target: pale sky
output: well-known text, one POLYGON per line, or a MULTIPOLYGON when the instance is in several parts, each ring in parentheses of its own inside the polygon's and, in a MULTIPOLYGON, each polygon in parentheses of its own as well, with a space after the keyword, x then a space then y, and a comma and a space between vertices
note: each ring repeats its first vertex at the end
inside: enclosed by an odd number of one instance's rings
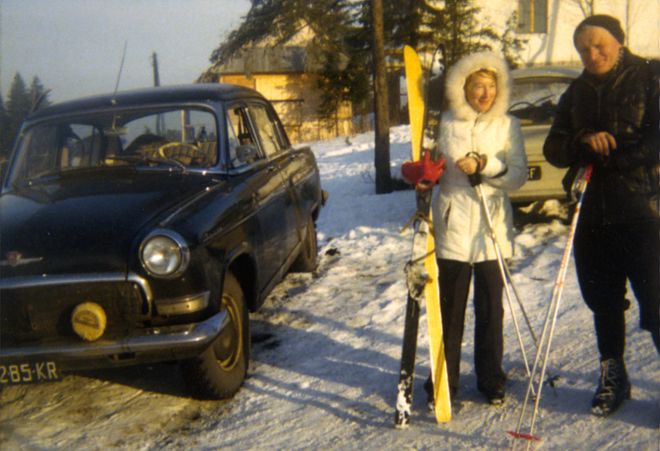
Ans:
POLYGON ((18 71, 28 86, 34 76, 38 76, 45 88, 52 90, 48 97, 52 102, 114 91, 125 42, 127 46, 119 90, 153 86, 152 52, 157 53, 161 85, 191 83, 210 65, 209 58, 226 35, 240 24, 250 7, 250 0, 0 0, 0 91, 5 101, 14 76, 18 71))

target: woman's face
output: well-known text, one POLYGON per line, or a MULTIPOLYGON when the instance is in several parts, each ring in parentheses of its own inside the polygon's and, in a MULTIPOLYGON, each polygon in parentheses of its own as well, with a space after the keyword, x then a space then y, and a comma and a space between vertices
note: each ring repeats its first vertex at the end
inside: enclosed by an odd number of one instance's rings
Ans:
POLYGON ((465 93, 466 99, 470 106, 476 111, 480 113, 484 113, 490 110, 497 95, 497 84, 495 79, 487 75, 479 73, 473 73, 468 77, 465 89, 465 93))

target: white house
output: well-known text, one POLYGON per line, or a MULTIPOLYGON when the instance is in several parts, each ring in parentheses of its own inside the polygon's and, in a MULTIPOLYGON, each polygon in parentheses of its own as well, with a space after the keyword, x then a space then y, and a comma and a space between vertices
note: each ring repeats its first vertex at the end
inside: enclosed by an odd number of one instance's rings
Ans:
POLYGON ((660 58, 660 0, 474 0, 474 4, 480 6, 485 21, 503 30, 506 19, 514 12, 518 12, 519 22, 518 34, 529 41, 520 58, 528 65, 533 66, 551 64, 580 65, 579 57, 574 48, 572 38, 575 27, 586 17, 593 14, 608 14, 618 18, 626 35, 626 47, 641 56, 660 58))

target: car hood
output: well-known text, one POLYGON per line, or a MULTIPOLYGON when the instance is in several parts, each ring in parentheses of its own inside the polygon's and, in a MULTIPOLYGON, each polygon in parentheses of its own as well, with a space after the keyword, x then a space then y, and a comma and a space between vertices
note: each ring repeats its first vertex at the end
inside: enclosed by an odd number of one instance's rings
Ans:
POLYGON ((0 274, 2 278, 40 274, 56 274, 102 272, 126 272, 131 250, 139 239, 155 224, 178 207, 206 190, 213 181, 207 176, 191 173, 175 173, 127 171, 114 171, 106 174, 68 175, 3 194, 0 198, 0 228, 2 235, 0 242, 0 274))

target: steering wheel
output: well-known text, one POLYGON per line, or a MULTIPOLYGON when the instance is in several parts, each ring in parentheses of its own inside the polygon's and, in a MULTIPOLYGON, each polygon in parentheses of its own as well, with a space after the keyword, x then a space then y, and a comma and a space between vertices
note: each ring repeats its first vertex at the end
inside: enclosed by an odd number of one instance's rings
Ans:
POLYGON ((199 150, 197 145, 190 143, 171 142, 166 144, 165 144, 158 147, 158 155, 167 159, 175 159, 185 164, 189 164, 199 150))
POLYGON ((527 101, 520 101, 513 104, 509 107, 508 111, 513 111, 518 108, 521 107, 534 107, 535 105, 534 103, 527 101))

